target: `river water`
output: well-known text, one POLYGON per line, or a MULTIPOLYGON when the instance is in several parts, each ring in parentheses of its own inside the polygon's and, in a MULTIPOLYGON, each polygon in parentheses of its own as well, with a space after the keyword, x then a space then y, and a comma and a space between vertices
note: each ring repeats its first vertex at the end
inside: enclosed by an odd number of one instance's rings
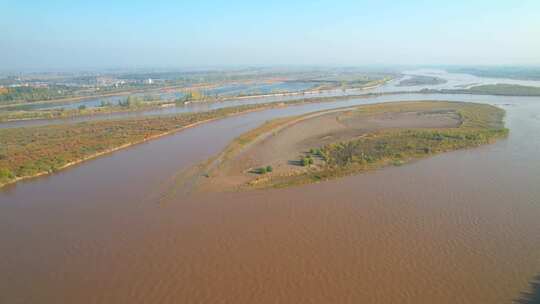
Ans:
POLYGON ((102 157, 50 176, 21 182, 0 192, 0 303, 511 303, 527 290, 530 280, 540 272, 540 104, 540 98, 457 95, 422 95, 406 94, 298 106, 262 111, 212 122, 102 157), (399 167, 394 167, 322 183, 285 189, 221 194, 187 194, 173 192, 176 175, 182 170, 219 152, 232 139, 269 119, 350 105, 399 100, 451 100, 490 103, 507 110, 506 122, 511 131, 509 138, 485 147, 447 153, 399 167))
MULTIPOLYGON (((405 78, 397 78, 382 86, 370 89, 361 89, 314 91, 301 94, 292 94, 285 96, 270 96, 232 99, 220 102, 200 103, 192 103, 182 106, 168 107, 136 112, 124 112, 67 118, 39 120, 26 120, 0 123, 0 128, 10 128, 81 122, 109 119, 116 119, 171 115, 206 111, 242 105, 288 101, 303 98, 334 97, 338 96, 365 95, 372 93, 380 94, 402 92, 415 92, 425 89, 462 89, 476 85, 501 83, 540 87, 540 81, 517 80, 513 79, 476 77, 468 74, 449 73, 442 70, 422 69, 403 72, 404 77, 423 76, 437 77, 447 80, 445 84, 433 85, 399 86, 400 81, 405 78)), ((257 90, 263 93, 270 93, 274 90, 285 90, 293 92, 309 89, 313 84, 308 82, 285 82, 287 83, 263 84, 256 84, 251 86, 233 85, 215 89, 233 93, 239 91, 239 88, 257 90)), ((97 98, 68 106, 75 108, 86 102, 90 102, 94 105, 101 104, 101 99, 97 98)), ((109 101, 114 104, 126 98, 125 96, 113 96, 109 101)), ((179 92, 162 94, 161 98, 166 99, 174 98, 179 92)), ((142 92, 137 96, 143 96, 142 92)))
MULTIPOLYGON (((29 110, 62 109, 68 110, 71 109, 77 109, 81 106, 92 108, 100 107, 104 102, 115 106, 126 100, 128 96, 137 97, 143 100, 147 95, 150 99, 157 100, 168 100, 173 102, 177 99, 184 97, 186 92, 189 88, 157 90, 142 93, 137 93, 126 95, 116 95, 104 97, 92 97, 84 98, 77 102, 68 103, 62 102, 54 102, 30 104, 8 107, 11 110, 29 110)), ((245 84, 243 83, 229 84, 208 89, 200 89, 204 95, 212 96, 230 97, 245 94, 253 95, 268 94, 279 92, 287 92, 292 93, 306 91, 316 86, 315 82, 306 82, 287 82, 265 83, 266 82, 245 84)))
POLYGON ((152 116, 161 116, 201 112, 236 106, 255 104, 278 102, 308 98, 346 96, 358 93, 358 90, 345 91, 339 90, 334 90, 330 91, 325 91, 300 94, 292 94, 284 96, 271 96, 233 99, 217 102, 199 102, 191 103, 182 106, 166 107, 142 111, 120 112, 87 116, 80 116, 68 118, 38 120, 23 120, 0 123, 0 128, 14 128, 21 127, 40 126, 90 121, 145 117, 152 116))

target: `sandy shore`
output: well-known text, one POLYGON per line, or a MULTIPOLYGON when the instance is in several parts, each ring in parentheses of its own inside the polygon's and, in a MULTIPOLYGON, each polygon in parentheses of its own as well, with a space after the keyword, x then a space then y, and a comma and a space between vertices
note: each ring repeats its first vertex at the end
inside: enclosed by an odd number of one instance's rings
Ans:
MULTIPOLYGON (((252 184, 272 178, 296 175, 304 173, 311 168, 301 166, 298 161, 312 149, 320 148, 326 145, 346 141, 368 135, 377 131, 393 129, 417 129, 454 128, 460 125, 460 117, 454 112, 432 112, 432 110, 445 110, 445 105, 436 103, 423 103, 429 105, 423 109, 400 112, 388 106, 389 112, 376 113, 372 115, 358 115, 365 106, 325 111, 282 120, 267 124, 239 138, 228 147, 220 156, 200 167, 197 174, 211 177, 203 180, 198 187, 201 191, 219 191, 243 188, 245 185, 252 184), (255 172, 257 168, 271 166, 273 171, 263 176, 255 172), (239 142, 251 141, 241 147, 237 146, 239 142)), ((419 103, 401 103, 404 108, 419 103)), ((321 159, 314 159, 315 167, 321 163, 321 159)))

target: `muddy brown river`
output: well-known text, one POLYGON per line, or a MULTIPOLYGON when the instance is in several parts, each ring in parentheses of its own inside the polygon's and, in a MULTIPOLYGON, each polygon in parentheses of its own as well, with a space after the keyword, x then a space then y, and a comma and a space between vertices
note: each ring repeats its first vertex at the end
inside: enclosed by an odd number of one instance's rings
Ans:
POLYGON ((454 303, 512 303, 520 299, 540 270, 540 98, 408 94, 319 104, 310 104, 247 114, 213 122, 102 157, 50 176, 25 181, 3 189, 0 195, 0 303, 454 303), (405 165, 321 183, 284 189, 220 194, 189 194, 173 191, 176 176, 183 170, 218 153, 232 139, 269 119, 343 106, 381 101, 434 99, 484 102, 500 106, 507 111, 506 122, 511 131, 509 138, 488 146, 443 154, 405 165))

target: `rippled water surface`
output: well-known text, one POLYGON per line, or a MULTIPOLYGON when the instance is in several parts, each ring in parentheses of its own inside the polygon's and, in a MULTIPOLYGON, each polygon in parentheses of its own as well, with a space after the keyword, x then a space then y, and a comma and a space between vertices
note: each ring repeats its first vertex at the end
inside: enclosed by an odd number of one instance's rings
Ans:
POLYGON ((0 192, 0 303, 511 303, 527 290, 529 281, 540 272, 540 125, 540 98, 408 94, 291 107, 252 113, 213 122, 102 157, 50 176, 19 183, 0 192), (444 154, 406 165, 317 184, 285 189, 240 193, 188 195, 172 192, 178 172, 219 152, 231 139, 269 119, 335 107, 374 102, 419 99, 475 101, 498 105, 507 111, 506 124, 511 130, 509 138, 492 145, 444 154))

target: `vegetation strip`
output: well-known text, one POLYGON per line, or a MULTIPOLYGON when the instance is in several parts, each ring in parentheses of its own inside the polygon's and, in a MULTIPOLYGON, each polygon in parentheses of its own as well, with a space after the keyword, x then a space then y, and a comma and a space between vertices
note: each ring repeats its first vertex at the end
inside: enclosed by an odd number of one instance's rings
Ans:
POLYGON ((110 120, 21 128, 14 128, 0 129, 0 187, 28 178, 45 175, 102 155, 122 149, 151 139, 169 134, 202 123, 232 115, 241 114, 253 111, 298 104, 337 101, 343 99, 342 97, 301 99, 278 103, 274 102, 238 106, 197 113, 187 113, 171 116, 161 116, 115 120, 110 120))
POLYGON ((121 149, 209 121, 233 115, 269 108, 277 104, 259 104, 233 107, 205 112, 185 114, 173 116, 136 119, 116 120, 58 125, 39 127, 0 129, 0 187, 23 179, 48 174, 92 158, 121 149))
MULTIPOLYGON (((52 119, 59 119, 76 117, 93 116, 107 114, 129 112, 139 112, 158 109, 165 107, 181 106, 187 103, 215 103, 230 100, 254 99, 259 98, 285 96, 297 96, 299 97, 288 102, 307 102, 308 99, 313 99, 313 102, 334 101, 339 99, 358 98, 373 96, 372 94, 367 95, 363 94, 328 97, 304 97, 312 94, 330 91, 336 91, 339 89, 334 87, 327 88, 321 87, 317 87, 308 91, 272 93, 260 95, 234 96, 230 97, 222 96, 218 97, 206 96, 202 96, 200 92, 195 97, 196 91, 192 91, 183 98, 172 100, 155 100, 144 98, 146 100, 138 100, 131 102, 128 96, 125 102, 114 105, 103 101, 101 106, 89 108, 83 105, 77 108, 71 109, 64 109, 60 108, 29 110, 25 108, 40 103, 54 103, 54 100, 13 105, 0 106, 0 108, 4 107, 4 110, 11 109, 8 111, 0 111, 0 122, 7 122, 25 120, 52 119)), ((343 87, 343 89, 371 89, 381 85, 390 80, 386 78, 382 80, 370 81, 362 86, 343 87)))

